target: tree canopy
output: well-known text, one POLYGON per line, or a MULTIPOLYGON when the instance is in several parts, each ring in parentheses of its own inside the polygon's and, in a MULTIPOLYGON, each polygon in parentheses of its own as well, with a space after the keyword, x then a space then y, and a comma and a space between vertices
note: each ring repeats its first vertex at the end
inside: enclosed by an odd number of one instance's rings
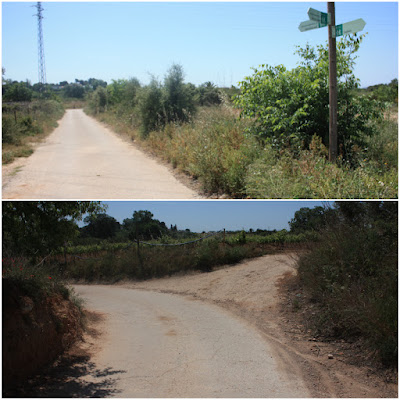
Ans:
POLYGON ((33 257, 43 256, 58 248, 78 235, 78 228, 75 221, 81 220, 85 213, 93 213, 102 211, 105 208, 98 202, 72 201, 42 201, 34 202, 26 201, 22 202, 14 201, 3 201, 3 218, 2 222, 3 244, 3 254, 33 257))

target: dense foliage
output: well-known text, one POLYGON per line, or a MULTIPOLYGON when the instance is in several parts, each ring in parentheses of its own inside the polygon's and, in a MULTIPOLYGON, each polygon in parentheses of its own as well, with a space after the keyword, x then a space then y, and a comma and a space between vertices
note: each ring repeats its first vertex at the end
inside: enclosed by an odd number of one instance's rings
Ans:
POLYGON ((397 326, 398 312, 398 202, 384 202, 337 202, 335 207, 330 212, 330 223, 321 230, 320 240, 309 253, 301 257, 298 270, 301 281, 310 293, 312 301, 321 305, 321 312, 316 313, 314 320, 316 331, 325 335, 337 337, 361 337, 378 353, 384 363, 397 365, 398 341, 397 326))
POLYGON ((35 258, 46 255, 64 245, 69 240, 73 239, 78 233, 78 228, 75 221, 81 219, 84 213, 92 213, 103 209, 97 202, 69 202, 63 201, 59 202, 43 201, 34 202, 28 201, 21 202, 15 201, 4 201, 2 205, 2 243, 3 255, 14 256, 25 256, 35 258))
POLYGON ((198 87, 190 83, 185 83, 183 68, 177 64, 173 64, 168 71, 162 83, 153 76, 149 84, 142 86, 136 78, 114 81, 105 88, 96 90, 88 95, 88 112, 98 115, 108 110, 114 113, 120 118, 127 121, 130 125, 138 128, 143 138, 147 137, 150 132, 162 129, 170 123, 183 123, 191 121, 198 105, 211 105, 220 104, 222 95, 219 89, 210 82, 206 82, 198 87))
MULTIPOLYGON (((326 147, 329 143, 329 110, 328 51, 327 46, 320 45, 315 48, 308 45, 304 48, 298 48, 297 53, 301 58, 299 66, 291 70, 286 69, 283 65, 274 67, 267 65, 261 65, 259 69, 254 69, 254 74, 240 83, 241 92, 236 98, 235 103, 241 110, 241 116, 254 120, 252 132, 266 139, 274 146, 280 149, 288 146, 294 149, 308 149, 314 135, 319 136, 326 147)), ((340 153, 342 157, 349 161, 355 152, 361 152, 365 144, 365 135, 369 136, 375 133, 371 121, 382 116, 383 106, 374 100, 361 96, 355 96, 355 90, 358 86, 358 81, 354 75, 355 54, 359 48, 361 39, 346 37, 337 43, 338 105, 338 136, 340 153)))

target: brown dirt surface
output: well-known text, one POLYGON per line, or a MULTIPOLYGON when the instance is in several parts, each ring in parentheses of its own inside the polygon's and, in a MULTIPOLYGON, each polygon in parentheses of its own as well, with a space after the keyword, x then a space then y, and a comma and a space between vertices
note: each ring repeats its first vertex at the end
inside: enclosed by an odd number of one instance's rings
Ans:
POLYGON ((105 319, 104 315, 100 313, 85 311, 84 319, 86 326, 85 331, 80 340, 76 341, 53 363, 41 371, 40 374, 33 375, 28 378, 21 384, 12 389, 5 397, 54 398, 60 398, 75 397, 109 397, 113 392, 113 379, 109 377, 113 373, 110 371, 97 369, 91 358, 100 348, 102 341, 102 325, 105 319), (105 378, 97 383, 76 379, 88 375, 92 375, 105 378))
POLYGON ((55 294, 36 300, 22 292, 16 285, 3 279, 3 333, 2 337, 3 351, 2 357, 3 397, 13 397, 18 394, 20 383, 25 381, 30 376, 43 369, 73 344, 82 334, 79 311, 75 305, 68 300, 64 299, 60 294, 55 294))
POLYGON ((372 365, 361 361, 359 355, 360 351, 348 343, 342 342, 327 342, 320 338, 314 338, 301 317, 293 308, 293 285, 293 279, 296 275, 297 256, 294 252, 285 254, 268 255, 216 270, 210 273, 185 275, 134 283, 123 283, 123 287, 183 295, 195 299, 216 304, 243 318, 259 329, 268 341, 273 344, 278 357, 288 370, 301 368, 304 380, 313 397, 391 398, 398 396, 397 377, 394 373, 379 369, 372 365))

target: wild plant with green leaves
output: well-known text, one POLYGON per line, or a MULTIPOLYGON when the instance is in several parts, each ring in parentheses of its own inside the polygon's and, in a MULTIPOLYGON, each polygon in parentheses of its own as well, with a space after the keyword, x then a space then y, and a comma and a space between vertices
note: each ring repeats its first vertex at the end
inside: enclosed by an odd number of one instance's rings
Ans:
MULTIPOLYGON (((277 149, 289 147, 293 150, 307 149, 314 135, 321 137, 325 147, 329 142, 329 72, 328 47, 320 45, 315 48, 308 45, 304 48, 298 47, 297 53, 302 58, 296 68, 289 70, 281 64, 277 66, 261 65, 259 69, 254 69, 254 74, 240 83, 241 93, 235 98, 235 105, 241 109, 241 117, 255 121, 250 131, 265 139, 277 149)), ((356 56, 363 36, 358 38, 347 36, 337 43, 338 107, 338 129, 339 151, 343 159, 350 160, 355 152, 363 151, 365 144, 364 140, 365 135, 370 136, 374 133, 374 124, 371 122, 383 116, 383 104, 364 96, 355 96, 354 91, 360 83, 353 73, 356 56)))

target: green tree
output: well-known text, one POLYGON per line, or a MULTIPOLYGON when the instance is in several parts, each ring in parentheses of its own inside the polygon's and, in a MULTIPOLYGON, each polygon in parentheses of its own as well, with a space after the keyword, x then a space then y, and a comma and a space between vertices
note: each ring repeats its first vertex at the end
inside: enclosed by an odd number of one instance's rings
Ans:
POLYGON ((68 84, 68 85, 64 87, 64 96, 68 98, 72 98, 83 99, 85 94, 85 88, 83 85, 76 83, 72 84, 68 84))
POLYGON ((204 83, 198 87, 198 101, 200 106, 204 106, 217 105, 221 104, 221 95, 219 90, 213 83, 208 81, 204 83))
POLYGON ((129 232, 129 237, 132 241, 137 238, 146 240, 158 238, 168 233, 168 229, 165 223, 153 218, 153 214, 149 211, 143 210, 133 212, 133 218, 129 219, 125 219, 123 222, 123 229, 129 232))
POLYGON ((31 101, 33 94, 32 88, 28 87, 27 82, 13 82, 7 84, 3 86, 3 101, 10 102, 27 102, 31 101))
POLYGON ((22 202, 12 201, 3 201, 3 208, 2 230, 3 236, 3 254, 12 255, 33 257, 33 258, 45 255, 65 244, 63 242, 73 239, 78 233, 78 229, 75 221, 81 220, 84 214, 103 211, 104 207, 98 202, 72 201, 42 201, 34 202, 26 201, 22 202))
POLYGON ((102 86, 98 86, 96 90, 88 96, 88 104, 90 109, 97 114, 106 111, 108 103, 108 94, 107 90, 103 87, 102 86))
POLYGON ((184 75, 182 66, 174 63, 169 70, 164 80, 164 107, 166 115, 166 122, 187 122, 195 111, 195 107, 194 100, 189 87, 184 84, 184 75))
MULTIPOLYGON (((285 146, 290 146, 297 149, 308 148, 314 135, 321 137, 325 146, 329 145, 329 84, 328 73, 329 67, 327 46, 320 45, 315 48, 308 45, 304 48, 298 48, 297 53, 301 58, 299 66, 289 71, 282 65, 274 67, 262 64, 259 69, 254 69, 254 74, 240 83, 241 92, 235 99, 235 105, 242 109, 241 116, 255 120, 253 132, 268 140, 279 149, 285 146)), ((359 151, 363 148, 365 136, 371 136, 374 132, 374 125, 370 122, 381 117, 382 105, 364 96, 356 96, 354 91, 358 86, 358 81, 353 73, 356 56, 362 37, 358 38, 347 36, 337 43, 338 106, 338 137, 340 153, 345 159, 350 159, 354 152, 359 151)))
POLYGON ((152 77, 150 84, 140 90, 138 97, 138 111, 141 128, 141 133, 143 137, 146 137, 151 131, 156 130, 164 126, 165 122, 165 114, 162 99, 162 91, 160 83, 156 79, 155 77, 152 77))
POLYGON ((100 213, 98 214, 91 214, 85 217, 84 221, 87 225, 81 229, 83 236, 88 236, 97 238, 102 239, 107 239, 115 237, 115 236, 120 229, 120 223, 114 218, 104 213, 100 213))
POLYGON ((326 208, 319 206, 313 208, 303 207, 299 210, 295 212, 294 218, 291 219, 289 223, 291 233, 298 233, 313 230, 319 230, 325 227, 334 212, 332 208, 326 208))

